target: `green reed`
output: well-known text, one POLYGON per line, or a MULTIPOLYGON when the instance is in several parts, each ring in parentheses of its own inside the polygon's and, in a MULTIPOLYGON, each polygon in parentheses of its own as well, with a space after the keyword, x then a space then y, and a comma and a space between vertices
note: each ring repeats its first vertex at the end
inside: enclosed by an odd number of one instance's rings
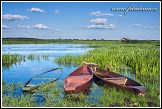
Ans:
POLYGON ((2 54, 2 65, 3 67, 7 67, 8 68, 14 64, 16 65, 16 64, 21 62, 24 61, 25 61, 25 56, 23 56, 19 54, 2 54))
POLYGON ((83 55, 75 56, 67 55, 64 57, 60 57, 55 59, 55 63, 56 62, 60 64, 72 64, 80 66, 81 65, 86 62, 89 63, 97 63, 99 68, 107 69, 107 65, 109 64, 109 65, 113 71, 119 71, 120 68, 130 69, 134 71, 135 73, 136 79, 145 86, 147 92, 145 97, 140 97, 130 93, 107 86, 101 88, 102 92, 103 92, 103 96, 99 97, 102 105, 100 106, 112 107, 116 106, 117 107, 135 107, 133 106, 142 107, 156 107, 160 106, 160 50, 159 46, 157 46, 150 44, 103 44, 105 45, 100 45, 100 48, 96 48, 83 55))
POLYGON ((46 55, 41 56, 39 55, 30 54, 26 56, 18 54, 13 54, 5 53, 7 54, 2 54, 2 64, 3 68, 8 68, 12 66, 12 65, 16 65, 21 63, 22 62, 26 62, 28 60, 38 60, 39 62, 40 59, 47 60, 48 58, 48 56, 46 55))
POLYGON ((160 66, 160 49, 156 47, 148 45, 144 45, 144 47, 139 46, 135 45, 124 45, 118 44, 120 45, 109 45, 111 46, 106 45, 106 47, 103 47, 92 50, 87 53, 83 55, 75 56, 67 55, 64 57, 60 57, 55 59, 56 62, 62 64, 70 64, 81 65, 85 62, 90 62, 97 63, 100 68, 102 68, 106 69, 106 68, 108 64, 112 67, 112 70, 115 70, 115 68, 120 67, 126 66, 130 68, 134 69, 137 75, 158 76, 159 76, 160 66))

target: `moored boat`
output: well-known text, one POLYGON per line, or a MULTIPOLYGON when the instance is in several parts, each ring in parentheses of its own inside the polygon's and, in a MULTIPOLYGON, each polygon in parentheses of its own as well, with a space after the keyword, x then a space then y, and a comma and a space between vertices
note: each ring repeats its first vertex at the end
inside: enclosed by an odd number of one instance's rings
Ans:
POLYGON ((74 93, 78 93, 76 94, 80 93, 87 94, 89 91, 90 86, 92 85, 93 79, 93 75, 92 70, 87 66, 89 65, 85 65, 85 64, 83 65, 74 71, 65 78, 64 83, 64 89, 66 94, 74 93))
POLYGON ((109 69, 109 68, 106 70, 102 69, 97 67, 97 65, 89 64, 89 66, 93 69, 94 79, 95 79, 102 82, 106 83, 108 85, 115 86, 117 88, 129 91, 134 93, 138 95, 144 96, 146 92, 146 88, 142 85, 136 81, 130 78, 114 72, 109 69))

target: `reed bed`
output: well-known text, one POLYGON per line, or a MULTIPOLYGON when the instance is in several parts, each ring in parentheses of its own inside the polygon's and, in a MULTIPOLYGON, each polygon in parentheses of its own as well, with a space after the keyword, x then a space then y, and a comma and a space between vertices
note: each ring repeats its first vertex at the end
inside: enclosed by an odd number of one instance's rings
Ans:
POLYGON ((103 94, 100 98, 101 106, 110 107, 126 107, 156 107, 160 106, 160 50, 159 46, 154 45, 150 44, 115 44, 117 45, 111 44, 106 44, 104 45, 100 45, 100 48, 96 48, 83 55, 75 56, 67 55, 64 57, 60 57, 55 59, 54 61, 60 64, 66 64, 64 65, 73 64, 79 66, 86 62, 89 63, 97 63, 99 68, 107 69, 107 65, 111 66, 111 69, 119 73, 119 69, 123 68, 124 69, 131 69, 135 75, 136 80, 141 83, 145 86, 147 91, 145 97, 140 97, 130 93, 126 92, 124 92, 115 88, 107 86, 101 88, 103 94))
POLYGON ((154 47, 156 46, 146 45, 142 46, 138 45, 131 45, 133 44, 128 45, 124 45, 118 44, 120 45, 106 45, 106 47, 103 47, 92 50, 87 53, 83 55, 75 56, 67 55, 64 57, 60 57, 55 59, 55 63, 56 62, 60 64, 68 64, 81 65, 86 62, 91 63, 97 63, 100 68, 106 69, 108 64, 109 64, 112 69, 116 71, 117 69, 122 67, 129 68, 133 69, 137 76, 146 76, 147 74, 147 77, 159 77, 160 75, 160 48, 154 47))
POLYGON ((25 61, 25 56, 23 56, 19 54, 11 54, 7 53, 9 54, 2 54, 2 65, 4 68, 8 68, 14 64, 16 64, 14 65, 21 63, 19 62, 25 61))
POLYGON ((18 54, 13 54, 5 53, 7 54, 2 54, 2 64, 3 68, 7 68, 7 69, 11 67, 12 65, 16 65, 21 63, 22 62, 26 62, 28 60, 38 60, 39 61, 42 57, 42 59, 47 60, 48 59, 48 55, 39 56, 39 55, 30 54, 26 56, 18 54))

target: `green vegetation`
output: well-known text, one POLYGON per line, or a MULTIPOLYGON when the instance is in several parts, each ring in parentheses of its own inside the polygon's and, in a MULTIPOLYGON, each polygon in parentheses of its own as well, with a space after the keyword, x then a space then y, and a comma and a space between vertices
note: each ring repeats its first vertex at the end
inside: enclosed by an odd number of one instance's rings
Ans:
POLYGON ((37 55, 30 54, 26 56, 25 56, 18 54, 12 54, 6 53, 8 54, 2 54, 2 64, 3 68, 9 68, 13 65, 16 65, 22 63, 20 62, 25 62, 27 60, 33 60, 37 59, 39 62, 40 58, 41 58, 45 60, 49 59, 48 58, 48 56, 46 55, 41 56, 37 55))
POLYGON ((2 65, 4 68, 8 68, 14 64, 17 65, 15 64, 20 64, 20 62, 25 61, 25 57, 21 55, 17 54, 2 54, 2 65))
MULTIPOLYGON (((11 95, 16 92, 13 90, 17 87, 21 87, 23 85, 19 84, 20 85, 14 84, 3 84, 2 90, 5 92, 5 91, 9 91, 9 92, 6 96, 5 93, 2 93, 2 106, 5 107, 159 107, 160 105, 160 95, 159 97, 160 92, 158 89, 159 93, 154 89, 156 87, 146 88, 148 89, 147 93, 145 97, 135 95, 135 94, 125 91, 119 90, 114 87, 110 87, 106 85, 103 84, 99 85, 101 92, 102 90, 102 94, 103 95, 99 96, 99 100, 95 103, 92 103, 94 99, 92 98, 97 98, 98 92, 95 92, 95 95, 91 96, 88 96, 81 93, 79 94, 75 94, 65 95, 62 84, 64 83, 60 82, 55 82, 49 84, 43 85, 37 89, 36 88, 36 93, 26 93, 25 95, 20 93, 19 96, 15 96, 11 95), (39 102, 38 103, 39 99, 43 100, 39 102)), ((92 86, 90 89, 90 93, 91 92, 97 88, 92 86)))
POLYGON ((82 93, 78 95, 76 94, 66 95, 65 97, 64 92, 61 87, 58 87, 64 83, 60 82, 55 83, 55 82, 53 83, 50 83, 42 86, 35 90, 38 93, 26 93, 25 95, 21 94, 21 95, 17 97, 17 96, 15 97, 12 95, 14 88, 23 86, 21 85, 14 85, 17 86, 13 88, 8 86, 11 86, 11 83, 10 85, 5 83, 3 85, 3 90, 4 92, 9 91, 9 94, 7 95, 6 96, 3 92, 2 99, 3 97, 2 102, 3 107, 75 107, 80 106, 84 107, 87 106, 91 106, 91 104, 86 102, 87 95, 83 95, 82 93), (39 98, 36 96, 40 96, 45 100, 41 101, 44 103, 37 103, 39 98), (7 88, 8 88, 8 90, 4 90, 7 88))
MULTIPOLYGON (((81 94, 77 95, 78 94, 65 95, 63 88, 63 82, 52 83, 44 86, 39 87, 36 91, 43 97, 45 102, 40 104, 36 103, 37 99, 33 95, 37 93, 31 94, 26 94, 26 96, 23 95, 19 97, 13 97, 12 94, 15 87, 22 87, 15 84, 7 84, 3 81, 2 92, 3 90, 2 101, 2 105, 5 107, 115 107, 113 106, 120 107, 160 107, 160 41, 139 41, 135 42, 131 41, 127 42, 117 41, 93 40, 82 41, 84 40, 63 40, 59 41, 53 40, 49 40, 45 43, 65 43, 77 43, 92 44, 88 46, 95 48, 84 55, 75 56, 67 55, 64 57, 56 58, 54 61, 60 64, 68 65, 72 65, 81 66, 84 62, 93 63, 97 63, 100 68, 106 69, 107 65, 109 64, 112 70, 119 73, 121 68, 134 70, 132 71, 135 72, 135 76, 138 82, 142 83, 146 88, 146 95, 143 97, 135 95, 135 94, 120 90, 103 84, 99 85, 96 83, 99 87, 103 94, 99 97, 98 102, 94 104, 90 102, 89 98, 93 97, 81 94), (11 94, 5 95, 6 90, 11 94)), ((11 63, 10 65, 20 59, 12 59, 14 56, 3 54, 2 59, 2 64, 11 63)), ((28 59, 39 59, 39 58, 29 54, 28 59)), ((93 91, 97 88, 92 86, 89 91, 93 91)), ((21 42, 23 43, 32 43, 25 40, 21 42)), ((19 41, 10 41, 13 43, 20 43, 19 41)), ((41 40, 35 43, 42 43, 45 42, 41 40)), ((92 96, 95 98, 99 92, 97 90, 96 96, 92 96)), ((48 57, 44 56, 45 60, 48 57)), ((9 44, 4 41, 3 43, 9 44)), ((16 56, 19 57, 19 55, 16 56)))
POLYGON ((60 64, 64 64, 67 65, 72 64, 80 66, 81 65, 86 62, 89 63, 97 63, 100 68, 106 69, 106 68, 108 64, 111 66, 112 70, 121 73, 120 70, 121 68, 134 70, 136 78, 136 79, 146 87, 147 92, 145 97, 137 97, 137 96, 133 94, 128 94, 127 96, 127 92, 123 92, 119 90, 112 88, 107 88, 107 86, 102 88, 103 94, 103 95, 100 99, 104 106, 116 106, 120 107, 127 106, 136 106, 143 107, 153 106, 157 107, 160 106, 160 54, 160 47, 156 46, 156 44, 104 44, 100 44, 98 48, 94 48, 96 49, 90 51, 86 54, 77 56, 66 55, 65 57, 60 57, 53 60, 60 64), (122 100, 126 99, 132 103, 127 104, 122 100))
POLYGON ((91 63, 89 62, 96 63, 97 63, 100 68, 102 68, 106 69, 106 68, 108 64, 113 67, 113 69, 114 70, 115 70, 114 68, 122 67, 128 67, 134 69, 137 75, 147 75, 148 77, 152 76, 159 77, 160 65, 160 48, 153 45, 144 44, 146 45, 124 44, 119 44, 115 45, 111 44, 106 44, 108 45, 99 46, 101 47, 90 51, 86 54, 78 56, 75 56, 67 55, 64 57, 60 57, 55 60, 57 63, 64 64, 68 64, 81 65, 85 62, 91 63))
POLYGON ((126 41, 114 40, 102 40, 104 39, 98 40, 94 39, 92 40, 86 39, 88 40, 76 39, 60 39, 62 38, 56 39, 44 39, 28 38, 2 38, 2 44, 44 44, 55 43, 70 44, 107 44, 105 43, 114 44, 118 43, 123 44, 123 43, 138 44, 157 44, 158 47, 160 45, 160 41, 156 40, 130 40, 126 41))

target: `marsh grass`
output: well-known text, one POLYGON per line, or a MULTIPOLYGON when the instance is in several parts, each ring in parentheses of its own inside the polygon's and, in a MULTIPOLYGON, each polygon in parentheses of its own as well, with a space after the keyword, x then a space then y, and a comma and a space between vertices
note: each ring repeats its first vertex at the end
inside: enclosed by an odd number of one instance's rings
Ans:
POLYGON ((35 99, 30 97, 32 96, 30 95, 17 94, 20 96, 16 96, 15 93, 16 93, 15 90, 17 87, 21 87, 23 85, 19 83, 20 84, 8 84, 4 81, 2 81, 2 106, 5 107, 29 107, 36 106, 35 102, 34 104, 35 99))
MULTIPOLYGON (((97 84, 100 89, 102 93, 99 97, 99 102, 95 104, 92 104, 86 100, 91 96, 81 94, 77 94, 65 95, 63 88, 63 82, 56 82, 43 86, 39 87, 34 95, 39 94, 44 98, 44 103, 36 104, 37 98, 31 95, 33 94, 27 94, 20 97, 12 97, 12 93, 14 89, 18 85, 14 84, 6 84, 4 81, 2 84, 2 89, 3 93, 2 98, 2 106, 5 107, 159 107, 160 105, 160 47, 153 44, 122 44, 120 43, 116 44, 116 42, 111 43, 111 44, 105 41, 99 42, 99 44, 93 44, 96 42, 94 41, 91 46, 96 48, 83 55, 75 56, 68 55, 60 58, 56 58, 54 61, 60 64, 63 64, 68 66, 73 65, 79 66, 86 62, 90 62, 97 63, 100 68, 106 69, 108 64, 110 65, 113 71, 120 71, 120 68, 125 68, 133 70, 135 74, 136 79, 146 87, 146 94, 144 97, 138 96, 132 93, 126 91, 120 90, 110 86, 103 84, 97 84), (9 91, 11 94, 5 95, 5 91, 9 91)), ((10 62, 6 57, 2 62, 10 62)), ((95 90, 95 87, 91 87, 90 90, 93 91, 95 90)), ((29 59, 35 59, 31 54, 29 59)), ((99 95, 99 91, 96 91, 96 95, 99 95)))
POLYGON ((40 61, 41 59, 46 60, 48 60, 48 55, 44 55, 42 56, 38 55, 30 54, 26 56, 18 54, 12 54, 6 53, 8 54, 2 54, 2 67, 8 69, 13 65, 20 65, 20 63, 25 62, 28 60, 33 61, 33 60, 37 60, 40 61))
MULTIPOLYGON (((149 89, 147 86, 148 92, 144 97, 136 95, 132 93, 118 89, 115 88, 104 84, 99 85, 101 92, 102 90, 102 94, 103 95, 99 96, 99 102, 94 103, 92 104, 89 100, 88 98, 92 97, 92 96, 81 94, 83 93, 78 94, 74 94, 66 95, 65 94, 63 90, 64 89, 59 86, 63 83, 61 82, 56 82, 44 85, 43 85, 37 89, 35 93, 31 93, 21 94, 22 95, 18 97, 12 96, 12 89, 13 91, 15 87, 8 87, 9 86, 11 85, 6 84, 2 85, 5 87, 7 86, 9 89, 10 90, 10 94, 6 95, 3 92, 2 99, 2 103, 4 107, 158 107, 160 104, 159 96, 154 89, 154 91, 153 92, 151 85, 149 89), (40 98, 39 97, 43 98, 43 102, 39 103, 36 102, 38 102, 40 98)), ((91 87, 90 90, 93 91, 95 87, 91 87)), ((98 95, 98 92, 95 92, 96 96, 98 95)), ((14 86, 19 86, 15 84, 14 86)))
POLYGON ((160 106, 160 49, 159 47, 154 45, 155 44, 104 44, 97 48, 96 48, 83 55, 75 56, 67 55, 63 57, 55 58, 55 62, 66 65, 69 64, 75 64, 73 65, 79 66, 86 62, 91 63, 97 63, 99 68, 107 69, 107 65, 109 64, 110 65, 112 70, 116 72, 120 73, 120 68, 131 69, 135 74, 135 76, 136 80, 145 86, 147 91, 145 97, 140 97, 136 95, 130 93, 126 91, 119 90, 115 88, 107 86, 105 86, 100 90, 103 92, 103 96, 101 96, 100 101, 102 105, 100 106, 111 107, 156 107, 160 106))
POLYGON ((25 61, 25 56, 24 56, 17 54, 11 54, 7 53, 9 54, 2 54, 2 67, 7 68, 8 68, 14 64, 17 65, 15 64, 19 64, 23 61, 25 61))
POLYGON ((159 75, 160 67, 160 49, 154 46, 150 45, 135 45, 131 44, 127 45, 122 44, 114 45, 112 44, 108 45, 108 44, 106 45, 101 47, 90 51, 86 54, 77 56, 66 55, 65 57, 60 57, 55 59, 55 63, 56 62, 60 64, 68 64, 81 65, 85 62, 91 63, 97 63, 98 65, 98 67, 106 69, 108 64, 114 69, 111 70, 117 71, 115 70, 119 67, 128 67, 135 70, 137 76, 143 76, 147 75, 149 77, 157 77, 161 75, 159 75))

